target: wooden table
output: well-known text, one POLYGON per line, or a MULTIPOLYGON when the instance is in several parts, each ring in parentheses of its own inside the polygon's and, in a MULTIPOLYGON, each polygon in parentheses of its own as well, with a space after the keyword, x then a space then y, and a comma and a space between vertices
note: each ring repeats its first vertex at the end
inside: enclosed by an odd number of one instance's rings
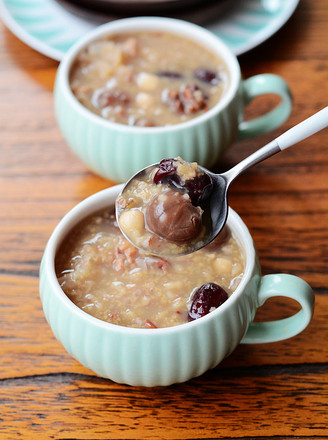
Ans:
MULTIPOLYGON (((228 439, 328 439, 328 153, 327 130, 249 170, 231 188, 230 203, 248 225, 257 246, 264 273, 284 272, 303 277, 313 288, 317 299, 313 321, 303 333, 287 341, 263 345, 242 345, 217 368, 189 382, 164 388, 137 388, 121 385, 99 378, 76 362, 56 340, 44 318, 38 292, 38 269, 43 250, 53 229, 62 216, 82 199, 113 184, 89 172, 70 151, 59 132, 53 113, 53 84, 58 63, 25 46, 0 23, 0 334, 0 439, 228 439)), ((244 77, 263 72, 272 72, 283 76, 289 82, 294 98, 293 112, 287 122, 273 133, 235 144, 225 156, 220 169, 226 169, 288 128, 327 105, 328 55, 327 45, 328 5, 326 0, 302 0, 288 24, 260 47, 239 58, 244 77)), ((298 309, 294 303, 276 299, 266 304, 258 314, 259 319, 283 317, 298 309)), ((257 100, 246 112, 251 117, 266 110, 277 101, 270 97, 257 100)))

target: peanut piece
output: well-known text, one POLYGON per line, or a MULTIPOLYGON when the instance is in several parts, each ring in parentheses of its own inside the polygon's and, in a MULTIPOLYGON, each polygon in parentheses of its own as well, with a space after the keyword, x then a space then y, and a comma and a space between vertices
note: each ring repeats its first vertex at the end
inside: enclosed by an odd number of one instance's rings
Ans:
POLYGON ((137 85, 143 90, 147 91, 151 91, 156 90, 157 87, 158 89, 159 84, 159 80, 157 76, 144 72, 140 72, 137 77, 137 85))
POLYGON ((143 213, 140 210, 136 209, 133 209, 125 211, 120 215, 119 220, 119 224, 123 232, 128 235, 132 235, 139 234, 143 231, 145 226, 143 213))
POLYGON ((136 102, 139 107, 144 108, 148 108, 152 106, 154 102, 154 101, 153 97, 149 94, 144 92, 141 92, 137 94, 136 98, 136 102))

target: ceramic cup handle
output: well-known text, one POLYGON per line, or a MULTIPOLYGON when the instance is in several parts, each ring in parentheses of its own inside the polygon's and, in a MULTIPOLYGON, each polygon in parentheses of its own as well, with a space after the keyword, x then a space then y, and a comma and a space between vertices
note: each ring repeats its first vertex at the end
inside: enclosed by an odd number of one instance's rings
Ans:
POLYGON ((280 320, 265 322, 252 322, 249 327, 241 343, 250 343, 248 344, 274 342, 290 338, 298 334, 305 329, 310 322, 313 314, 314 304, 314 295, 310 286, 304 281, 296 276, 284 274, 265 275, 261 280, 258 296, 259 306, 263 305, 265 301, 269 298, 278 296, 291 298, 297 301, 301 306, 301 310, 294 315, 280 320))
POLYGON ((246 139, 251 137, 271 131, 282 125, 291 113, 292 105, 292 99, 290 90, 288 85, 282 77, 272 74, 261 74, 249 78, 242 82, 242 92, 244 107, 248 105, 252 99, 261 95, 270 94, 275 94, 281 97, 281 102, 272 110, 259 117, 246 121, 240 121, 238 128, 238 140, 246 139))

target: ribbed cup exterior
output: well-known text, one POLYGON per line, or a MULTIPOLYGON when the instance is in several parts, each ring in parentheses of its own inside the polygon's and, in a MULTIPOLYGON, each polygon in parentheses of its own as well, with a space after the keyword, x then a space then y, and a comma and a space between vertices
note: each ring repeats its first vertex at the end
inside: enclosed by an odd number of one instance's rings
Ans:
MULTIPOLYGON (((42 262, 40 274, 40 294, 46 318, 54 334, 69 353, 83 365, 100 376, 121 383, 137 386, 163 386, 186 381, 203 373, 217 365, 236 348, 246 331, 248 324, 254 315, 256 303, 254 296, 254 289, 239 296, 225 311, 214 319, 207 319, 201 318, 202 322, 195 322, 166 329, 159 329, 152 331, 141 329, 130 329, 102 322, 80 310, 65 297, 56 294, 48 279, 42 262)), ((254 273, 254 282, 258 274, 254 273)), ((47 259, 46 252, 43 259, 47 259)))
POLYGON ((94 115, 87 111, 77 102, 72 105, 72 98, 63 91, 62 82, 58 74, 55 89, 55 112, 59 127, 67 143, 84 164, 98 175, 116 182, 124 182, 141 169, 151 164, 156 163, 165 158, 181 156, 184 160, 197 162, 202 166, 211 167, 216 163, 227 148, 237 136, 239 107, 237 94, 226 108, 207 119, 185 126, 181 123, 181 128, 177 127, 157 130, 140 128, 135 130, 121 124, 108 124, 100 116, 94 115))

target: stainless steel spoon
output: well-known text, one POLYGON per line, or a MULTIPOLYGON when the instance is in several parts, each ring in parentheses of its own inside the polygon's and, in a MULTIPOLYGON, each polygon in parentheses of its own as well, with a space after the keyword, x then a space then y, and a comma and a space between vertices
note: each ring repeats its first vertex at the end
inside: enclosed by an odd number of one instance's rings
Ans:
MULTIPOLYGON (((301 141, 327 127, 328 125, 328 106, 310 117, 287 131, 246 158, 229 170, 221 174, 215 174, 200 166, 198 167, 212 177, 213 187, 209 197, 207 200, 206 207, 203 214, 203 222, 209 225, 206 236, 203 242, 187 252, 183 252, 177 255, 193 252, 208 244, 216 238, 224 226, 226 222, 228 214, 228 190, 233 180, 247 169, 285 149, 301 141)), ((146 170, 144 169, 133 176, 125 185, 121 193, 130 185, 132 180, 146 170)), ((152 165, 146 168, 152 168, 157 165, 152 165)))

